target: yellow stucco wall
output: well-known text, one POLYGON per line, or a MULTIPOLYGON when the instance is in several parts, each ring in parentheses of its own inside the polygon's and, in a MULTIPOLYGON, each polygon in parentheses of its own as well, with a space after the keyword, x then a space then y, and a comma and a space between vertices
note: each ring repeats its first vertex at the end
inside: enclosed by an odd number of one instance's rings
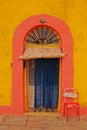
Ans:
POLYGON ((12 81, 11 72, 12 50, 12 40, 14 32, 18 25, 24 20, 29 17, 33 15, 42 14, 47 14, 55 16, 63 20, 69 27, 71 31, 73 38, 74 43, 73 44, 74 47, 73 48, 74 53, 73 57, 74 63, 74 77, 73 84, 74 82, 74 87, 78 88, 80 93, 80 103, 83 105, 87 105, 87 93, 86 95, 87 88, 87 84, 86 80, 87 76, 87 59, 86 61, 87 53, 87 42, 86 35, 87 25, 86 27, 87 19, 86 11, 87 5, 87 1, 85 0, 5 0, 0 2, 0 60, 0 105, 10 105, 11 103, 11 90, 12 92, 11 85, 11 79, 12 81))
POLYGON ((65 13, 66 11, 65 15, 66 13, 65 20, 66 22, 69 26, 72 33, 73 39, 73 51, 74 57, 73 55, 74 65, 74 87, 78 88, 80 95, 80 104, 83 106, 87 106, 87 81, 86 83, 87 79, 87 37, 86 39, 87 31, 87 24, 86 26, 87 20, 87 16, 86 12, 87 6, 87 1, 85 0, 74 0, 68 1, 70 0, 64 0, 66 1, 65 5, 66 3, 65 13))

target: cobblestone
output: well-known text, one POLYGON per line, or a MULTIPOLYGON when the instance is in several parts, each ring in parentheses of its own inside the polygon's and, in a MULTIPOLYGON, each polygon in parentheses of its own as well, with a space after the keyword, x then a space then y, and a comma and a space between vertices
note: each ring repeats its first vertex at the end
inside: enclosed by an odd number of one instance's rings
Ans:
POLYGON ((44 114, 42 115, 38 114, 40 115, 33 115, 35 114, 31 115, 17 116, 1 116, 0 126, 0 130, 59 130, 57 129, 62 130, 87 130, 87 116, 81 117, 80 121, 79 122, 77 117, 69 117, 69 121, 67 123, 66 118, 67 117, 55 116, 52 115, 48 116, 50 115, 45 116, 44 114))
POLYGON ((26 125, 28 117, 29 116, 5 116, 0 124, 3 125, 26 125))

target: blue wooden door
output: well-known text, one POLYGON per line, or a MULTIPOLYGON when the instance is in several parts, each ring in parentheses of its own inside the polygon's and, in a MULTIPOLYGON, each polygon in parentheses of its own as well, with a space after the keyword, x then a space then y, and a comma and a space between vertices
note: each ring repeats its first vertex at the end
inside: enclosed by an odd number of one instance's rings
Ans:
POLYGON ((43 108, 41 107, 50 108, 57 108, 58 104, 59 90, 59 59, 53 58, 55 59, 36 59, 35 62, 35 99, 34 106, 35 108, 39 107, 43 108))

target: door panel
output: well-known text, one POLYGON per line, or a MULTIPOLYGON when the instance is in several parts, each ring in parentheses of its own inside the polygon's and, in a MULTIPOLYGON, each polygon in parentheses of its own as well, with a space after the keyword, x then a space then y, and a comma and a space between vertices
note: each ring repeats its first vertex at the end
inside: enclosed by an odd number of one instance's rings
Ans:
POLYGON ((35 104, 34 102, 35 106, 36 107, 42 107, 43 105, 43 60, 42 59, 39 59, 35 60, 35 104))
POLYGON ((39 59, 35 60, 35 98, 34 107, 38 107, 53 108, 57 108, 58 103, 59 91, 59 59, 55 59, 57 58, 53 59, 39 59))
POLYGON ((34 83, 35 85, 34 80, 34 75, 35 65, 34 60, 28 60, 26 63, 27 71, 26 75, 27 73, 27 96, 28 104, 28 108, 34 108, 34 93, 35 89, 34 91, 35 88, 34 83))

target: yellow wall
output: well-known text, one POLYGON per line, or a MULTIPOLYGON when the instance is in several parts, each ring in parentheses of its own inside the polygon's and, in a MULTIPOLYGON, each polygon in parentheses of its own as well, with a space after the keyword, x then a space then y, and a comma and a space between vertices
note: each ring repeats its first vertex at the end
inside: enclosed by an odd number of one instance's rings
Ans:
POLYGON ((87 53, 87 42, 86 35, 87 25, 86 27, 87 19, 86 11, 87 5, 87 1, 85 0, 5 0, 0 2, 0 60, 0 105, 10 105, 11 103, 11 90, 12 92, 11 85, 11 71, 12 51, 12 40, 14 32, 18 25, 24 20, 29 17, 33 15, 42 14, 47 14, 55 16, 63 20, 69 27, 71 31, 73 38, 74 44, 73 42, 74 49, 73 47, 74 53, 73 59, 74 61, 74 81, 73 79, 74 87, 78 87, 80 94, 80 103, 83 105, 87 104, 87 93, 86 95, 87 88, 87 84, 86 80, 87 74, 87 59, 86 61, 87 53))
POLYGON ((80 104, 83 106, 87 105, 87 12, 86 14, 87 6, 87 1, 85 0, 64 0, 66 1, 65 6, 66 7, 65 10, 65 17, 66 15, 65 20, 66 22, 69 26, 72 33, 74 45, 73 51, 74 57, 73 56, 74 64, 74 87, 78 88, 80 95, 80 104))

